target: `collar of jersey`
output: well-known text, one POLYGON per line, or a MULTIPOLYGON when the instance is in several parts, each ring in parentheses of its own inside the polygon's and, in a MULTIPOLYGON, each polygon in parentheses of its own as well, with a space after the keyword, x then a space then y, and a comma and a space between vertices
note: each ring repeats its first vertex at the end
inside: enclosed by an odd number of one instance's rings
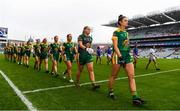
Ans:
POLYGON ((119 28, 115 31, 121 32, 125 32, 127 31, 119 28))

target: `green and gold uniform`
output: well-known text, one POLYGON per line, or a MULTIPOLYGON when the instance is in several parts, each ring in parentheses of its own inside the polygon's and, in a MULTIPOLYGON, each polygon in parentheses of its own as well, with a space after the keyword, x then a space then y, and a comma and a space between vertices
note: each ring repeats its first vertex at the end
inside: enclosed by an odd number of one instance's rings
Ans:
POLYGON ((23 55, 21 54, 22 50, 21 52, 22 49, 22 46, 18 46, 17 53, 18 57, 19 56, 23 55))
POLYGON ((14 53, 14 46, 11 45, 10 48, 10 55, 13 55, 14 53))
POLYGON ((4 47, 4 53, 6 56, 7 52, 7 47, 8 46, 4 47))
POLYGON ((25 54, 25 46, 21 46, 21 56, 24 56, 25 54))
POLYGON ((60 49, 60 44, 58 43, 53 43, 51 44, 50 45, 51 50, 50 53, 52 54, 53 60, 58 61, 59 60, 60 52, 61 52, 60 49))
POLYGON ((10 55, 11 55, 11 46, 9 46, 11 45, 7 46, 7 54, 10 55))
MULTIPOLYGON (((93 62, 93 58, 91 54, 89 54, 86 50, 79 47, 78 46, 79 58, 79 63, 82 65, 84 65, 88 63, 93 62)), ((86 36, 83 34, 78 37, 78 41, 82 41, 82 44, 88 48, 89 48, 89 45, 91 45, 93 40, 91 36, 86 36)))
POLYGON ((33 46, 29 45, 25 45, 24 47, 25 51, 24 52, 25 56, 26 56, 30 57, 31 51, 31 47, 33 46))
POLYGON ((47 59, 48 58, 48 54, 49 48, 47 43, 45 44, 46 43, 42 43, 40 44, 41 50, 40 59, 47 59))
POLYGON ((122 64, 126 63, 124 64, 132 63, 133 61, 133 60, 130 54, 130 47, 129 43, 128 32, 124 31, 120 30, 122 29, 116 29, 118 30, 114 31, 112 40, 117 40, 118 42, 118 48, 122 56, 122 60, 120 60, 118 59, 116 53, 115 55, 115 51, 114 50, 113 57, 113 64, 122 64))
POLYGON ((41 50, 40 44, 36 44, 33 46, 34 50, 34 57, 37 57, 35 56, 40 57, 40 48, 41 50))
POLYGON ((75 50, 75 44, 72 42, 65 42, 67 43, 63 43, 64 51, 65 56, 66 54, 66 60, 69 61, 73 62, 74 58, 75 50))
POLYGON ((16 46, 13 46, 13 54, 17 54, 18 50, 18 46, 14 45, 16 46))

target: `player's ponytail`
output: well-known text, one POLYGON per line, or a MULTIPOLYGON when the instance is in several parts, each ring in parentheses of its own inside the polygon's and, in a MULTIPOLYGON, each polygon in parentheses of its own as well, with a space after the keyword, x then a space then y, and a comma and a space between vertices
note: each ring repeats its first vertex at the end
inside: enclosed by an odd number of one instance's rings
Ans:
POLYGON ((118 23, 116 23, 120 26, 121 25, 120 22, 121 21, 125 18, 126 18, 126 16, 120 15, 119 15, 118 19, 118 23))

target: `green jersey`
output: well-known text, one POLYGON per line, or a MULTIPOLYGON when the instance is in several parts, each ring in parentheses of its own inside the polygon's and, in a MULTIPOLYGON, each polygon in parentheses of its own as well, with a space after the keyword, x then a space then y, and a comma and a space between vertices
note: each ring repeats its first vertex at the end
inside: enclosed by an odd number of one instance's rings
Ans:
POLYGON ((41 49, 40 44, 36 44, 33 46, 34 50, 35 53, 39 53, 40 51, 40 47, 41 49))
MULTIPOLYGON (((78 41, 82 41, 82 44, 87 47, 89 48, 91 45, 93 40, 91 36, 86 36, 83 34, 78 37, 78 41)), ((82 53, 87 52, 85 50, 79 47, 78 50, 79 53, 82 53)))
POLYGON ((48 53, 48 48, 49 50, 48 46, 49 48, 48 44, 42 43, 40 45, 41 49, 41 53, 48 53))
POLYGON ((112 40, 113 39, 117 39, 118 41, 118 47, 120 51, 130 51, 130 47, 129 43, 128 32, 120 30, 121 29, 116 29, 118 30, 114 31, 112 40))
POLYGON ((18 52, 18 46, 13 46, 13 52, 16 53, 18 52))
POLYGON ((50 43, 51 53, 61 52, 60 51, 60 44, 58 43, 52 43, 51 45, 50 43))
POLYGON ((63 43, 63 45, 65 49, 64 48, 65 54, 73 54, 73 53, 75 49, 75 44, 72 42, 65 42, 67 43, 63 43))
POLYGON ((25 45, 24 47, 26 51, 30 51, 31 49, 31 45, 25 45))

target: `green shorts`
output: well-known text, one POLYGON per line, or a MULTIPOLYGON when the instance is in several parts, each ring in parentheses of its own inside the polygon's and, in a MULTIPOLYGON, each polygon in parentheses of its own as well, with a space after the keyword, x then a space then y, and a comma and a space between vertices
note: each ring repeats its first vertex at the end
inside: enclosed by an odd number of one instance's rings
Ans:
POLYGON ((21 51, 21 56, 24 56, 25 54, 24 50, 22 53, 21 51))
POLYGON ((87 52, 82 52, 84 53, 79 53, 79 61, 80 65, 84 65, 88 63, 93 62, 93 58, 92 55, 87 52))
POLYGON ((48 53, 46 52, 42 52, 40 55, 40 59, 48 59, 48 53))
POLYGON ((14 50, 13 54, 17 54, 19 52, 15 51, 14 50))
POLYGON ((25 54, 23 55, 30 57, 31 52, 29 51, 25 51, 25 54))
POLYGON ((40 57, 40 53, 39 52, 35 52, 34 55, 34 57, 40 57))
POLYGON ((53 60, 58 61, 59 59, 59 52, 56 52, 52 53, 53 60))
POLYGON ((6 54, 11 55, 11 52, 9 51, 6 52, 8 53, 6 54))
POLYGON ((68 62, 69 61, 73 62, 74 58, 73 54, 66 54, 66 58, 68 62))
POLYGON ((17 55, 20 56, 21 56, 21 52, 18 52, 17 55))
POLYGON ((115 64, 121 64, 121 65, 125 63, 126 64, 134 62, 133 61, 133 59, 129 52, 130 51, 120 51, 122 56, 122 60, 119 60, 116 54, 114 52, 112 58, 112 63, 115 64))

